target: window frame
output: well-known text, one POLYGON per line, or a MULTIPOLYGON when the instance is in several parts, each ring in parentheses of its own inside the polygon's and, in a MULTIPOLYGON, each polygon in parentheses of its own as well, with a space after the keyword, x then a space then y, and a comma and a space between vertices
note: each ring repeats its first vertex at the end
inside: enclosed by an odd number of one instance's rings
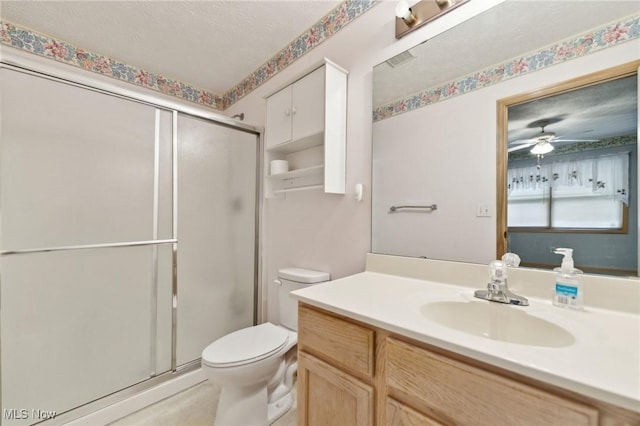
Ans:
POLYGON ((496 113, 497 133, 496 160, 497 164, 496 189, 497 198, 496 207, 497 211, 496 220, 496 258, 500 258, 508 251, 508 232, 571 233, 612 234, 628 233, 628 206, 623 213, 623 227, 619 229, 612 229, 606 230, 573 228, 569 229, 529 228, 517 228, 507 227, 507 135, 508 107, 522 103, 554 95, 610 80, 632 76, 637 76, 640 60, 635 60, 627 63, 568 80, 561 83, 538 89, 498 100, 496 113))

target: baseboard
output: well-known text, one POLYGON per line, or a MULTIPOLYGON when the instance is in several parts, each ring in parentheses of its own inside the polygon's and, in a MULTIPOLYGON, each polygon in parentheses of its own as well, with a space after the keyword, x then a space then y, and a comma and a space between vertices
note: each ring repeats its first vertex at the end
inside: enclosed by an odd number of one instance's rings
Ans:
POLYGON ((148 389, 140 392, 126 399, 113 404, 65 424, 71 426, 87 426, 106 425, 138 411, 152 404, 174 395, 206 380, 206 376, 201 368, 191 372, 187 373, 148 389))

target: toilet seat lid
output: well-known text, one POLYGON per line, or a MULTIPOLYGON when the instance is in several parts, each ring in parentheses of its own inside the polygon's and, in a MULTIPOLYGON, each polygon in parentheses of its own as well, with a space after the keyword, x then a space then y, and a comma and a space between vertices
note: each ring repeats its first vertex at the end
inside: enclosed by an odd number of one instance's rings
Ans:
POLYGON ((246 364, 263 359, 282 348, 287 342, 289 333, 283 328, 270 323, 265 323, 258 325, 245 328, 231 333, 220 338, 209 345, 205 348, 202 354, 202 361, 206 364, 212 366, 229 366, 246 364))

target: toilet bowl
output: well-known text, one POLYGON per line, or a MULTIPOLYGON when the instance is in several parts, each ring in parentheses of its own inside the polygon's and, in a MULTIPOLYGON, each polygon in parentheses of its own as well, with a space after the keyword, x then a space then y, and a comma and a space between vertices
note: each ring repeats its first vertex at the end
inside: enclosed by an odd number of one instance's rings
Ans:
POLYGON ((202 368, 211 382, 222 386, 215 421, 215 426, 268 426, 287 412, 293 404, 294 398, 291 391, 297 369, 297 302, 290 296, 290 292, 311 285, 330 280, 328 273, 295 268, 285 268, 278 271, 278 279, 274 281, 278 285, 280 326, 268 322, 236 331, 220 338, 205 348, 202 354, 202 368))

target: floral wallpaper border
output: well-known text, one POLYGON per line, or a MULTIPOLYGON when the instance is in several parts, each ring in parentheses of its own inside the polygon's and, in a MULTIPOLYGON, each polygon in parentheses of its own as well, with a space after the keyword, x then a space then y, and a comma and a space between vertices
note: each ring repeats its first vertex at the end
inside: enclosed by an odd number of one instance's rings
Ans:
POLYGON ((345 0, 312 26, 225 94, 219 95, 201 88, 123 63, 111 58, 95 53, 6 21, 0 21, 0 45, 5 45, 80 68, 153 90, 158 92, 222 111, 261 85, 318 45, 339 31, 379 2, 379 0, 345 0))
POLYGON ((510 79, 617 45, 632 40, 640 38, 640 15, 619 22, 607 25, 583 34, 574 38, 567 39, 540 50, 510 60, 502 64, 476 72, 458 79, 393 102, 373 109, 373 118, 374 122, 412 111, 444 100, 499 83, 506 80, 510 79))
POLYGON ((334 9, 266 62, 224 95, 225 108, 230 106, 281 71, 305 54, 338 32, 347 25, 377 4, 381 0, 346 0, 334 9))
POLYGON ((5 21, 0 21, 0 45, 7 45, 31 53, 86 70, 107 76, 139 86, 219 110, 224 110, 224 98, 213 93, 170 78, 123 63, 116 60, 78 47, 5 21))

